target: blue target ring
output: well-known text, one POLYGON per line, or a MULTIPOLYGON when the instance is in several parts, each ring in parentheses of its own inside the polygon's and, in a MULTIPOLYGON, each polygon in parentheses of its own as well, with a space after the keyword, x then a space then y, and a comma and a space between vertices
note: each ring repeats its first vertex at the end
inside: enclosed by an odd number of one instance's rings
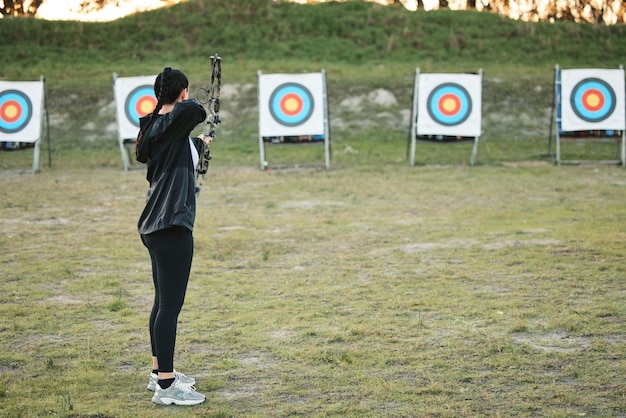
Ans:
POLYGON ((464 87, 455 83, 444 83, 435 87, 428 96, 426 104, 428 113, 433 120, 438 123, 447 126, 456 126, 466 121, 471 114, 472 106, 472 100, 470 95, 464 87))
POLYGON ((7 90, 0 93, 0 131, 6 133, 15 133, 25 128, 30 122, 33 112, 32 103, 29 97, 23 92, 16 90, 7 90))
POLYGON ((586 78, 577 83, 574 87, 570 99, 570 103, 576 116, 587 122, 599 122, 604 120, 611 116, 615 109, 616 105, 616 96, 614 91, 610 85, 603 80, 596 78, 586 78))
POLYGON ((314 107, 314 100, 312 94, 305 86, 295 83, 284 83, 276 88, 272 93, 269 100, 269 109, 271 114, 275 121, 284 126, 292 127, 300 125, 304 123, 311 117, 314 107))
POLYGON ((140 118, 152 112, 156 106, 157 102, 154 92, 153 86, 147 85, 143 85, 135 88, 127 96, 124 107, 127 118, 132 124, 138 127, 140 118))

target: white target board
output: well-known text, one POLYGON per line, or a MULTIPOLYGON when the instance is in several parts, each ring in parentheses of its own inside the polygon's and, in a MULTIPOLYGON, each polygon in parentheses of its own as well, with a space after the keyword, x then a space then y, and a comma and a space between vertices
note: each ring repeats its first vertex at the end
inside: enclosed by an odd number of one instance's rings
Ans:
POLYGON ((34 143, 41 137, 42 119, 44 104, 44 81, 30 81, 18 82, 0 81, 0 142, 23 142, 34 143))
POLYGON ((418 86, 416 135, 436 135, 478 137, 481 133, 481 123, 482 77, 478 74, 426 74, 418 74, 418 86))
POLYGON ((154 82, 157 76, 119 77, 114 76, 114 91, 116 104, 119 139, 123 139, 136 138, 139 131, 139 118, 153 112, 157 102, 154 92, 154 82))
POLYGON ((133 157, 129 155, 130 149, 126 149, 126 145, 132 148, 139 131, 139 122, 140 118, 153 112, 157 103, 157 99, 154 92, 154 83, 157 75, 148 76, 119 77, 113 72, 113 80, 114 94, 116 105, 116 116, 118 128, 118 140, 122 158, 123 165, 126 171, 132 166, 133 157))
POLYGON ((563 131, 608 130, 622 130, 626 129, 624 69, 563 69, 561 73, 561 124, 563 131))
POLYGON ((325 113, 324 78, 322 73, 309 73, 307 74, 259 74, 259 133, 261 137, 310 135, 325 135, 325 113))
POLYGON ((324 156, 326 169, 330 168, 330 135, 326 88, 326 81, 325 70, 319 73, 291 74, 263 74, 258 70, 259 126, 259 142, 261 169, 265 170, 268 166, 265 147, 265 140, 275 140, 279 143, 291 139, 301 137, 311 138, 318 137, 315 141, 324 144, 324 156))
POLYGON ((418 139, 423 142, 442 143, 454 143, 472 141, 473 145, 470 161, 471 165, 475 165, 479 138, 482 132, 481 122, 482 118, 482 86, 483 70, 479 69, 477 74, 467 73, 450 74, 444 73, 421 73, 418 67, 415 74, 411 114, 411 124, 409 129, 410 147, 410 164, 415 165, 416 144, 418 139))

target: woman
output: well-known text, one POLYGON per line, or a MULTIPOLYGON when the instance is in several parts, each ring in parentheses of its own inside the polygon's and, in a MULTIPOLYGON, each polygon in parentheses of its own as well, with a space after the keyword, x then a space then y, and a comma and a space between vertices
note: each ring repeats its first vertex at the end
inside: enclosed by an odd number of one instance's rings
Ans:
POLYGON ((143 243, 150 254, 155 295, 149 322, 152 356, 152 369, 148 389, 154 390, 152 401, 158 404, 194 405, 204 402, 205 396, 195 391, 195 380, 175 371, 173 363, 178 315, 183 305, 191 267, 194 246, 192 233, 196 210, 195 187, 195 170, 199 157, 213 140, 210 136, 190 137, 191 131, 206 118, 206 111, 197 101, 188 99, 188 79, 181 71, 167 67, 156 77, 154 89, 158 102, 152 114, 141 119, 135 154, 138 161, 147 164, 147 179, 149 183, 145 207, 139 219, 138 228, 143 243))

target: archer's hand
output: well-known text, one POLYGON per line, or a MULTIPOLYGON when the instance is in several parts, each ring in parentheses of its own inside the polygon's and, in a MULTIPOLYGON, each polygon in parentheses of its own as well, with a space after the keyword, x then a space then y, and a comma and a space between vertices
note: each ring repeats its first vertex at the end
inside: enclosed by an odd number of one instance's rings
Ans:
POLYGON ((204 134, 200 134, 199 137, 200 139, 204 141, 207 146, 211 146, 210 145, 213 139, 213 137, 209 135, 204 134))

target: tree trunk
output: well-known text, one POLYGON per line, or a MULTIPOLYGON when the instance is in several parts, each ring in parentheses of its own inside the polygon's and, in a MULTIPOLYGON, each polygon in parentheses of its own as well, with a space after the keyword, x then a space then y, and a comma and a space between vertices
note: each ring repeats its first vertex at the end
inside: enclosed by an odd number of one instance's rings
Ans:
POLYGON ((44 0, 35 0, 31 1, 27 8, 25 5, 26 1, 22 0, 5 0, 3 3, 3 7, 0 7, 0 15, 5 16, 15 16, 13 17, 22 16, 34 16, 44 0))

